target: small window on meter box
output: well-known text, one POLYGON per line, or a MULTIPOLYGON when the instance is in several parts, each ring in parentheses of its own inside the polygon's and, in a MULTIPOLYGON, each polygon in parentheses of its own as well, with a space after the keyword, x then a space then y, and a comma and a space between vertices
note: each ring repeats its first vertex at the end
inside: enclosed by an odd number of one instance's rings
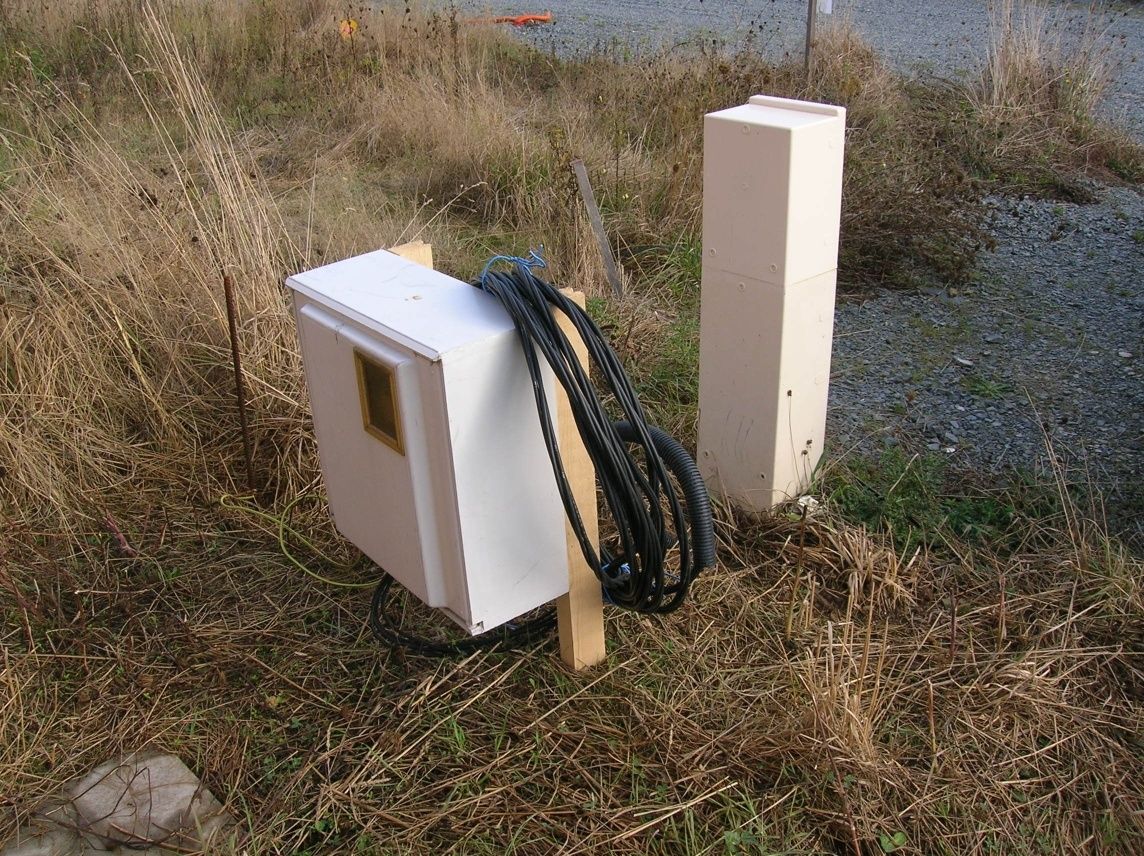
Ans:
POLYGON ((396 378, 391 368, 355 349, 354 354, 364 426, 366 431, 403 455, 403 442, 398 415, 396 378))

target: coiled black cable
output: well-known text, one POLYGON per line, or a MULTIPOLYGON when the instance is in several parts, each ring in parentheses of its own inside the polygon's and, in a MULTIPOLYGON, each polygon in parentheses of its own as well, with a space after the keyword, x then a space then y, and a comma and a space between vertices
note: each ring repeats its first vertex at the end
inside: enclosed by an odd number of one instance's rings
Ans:
MULTIPOLYGON (((608 602, 641 613, 668 613, 681 606, 694 579, 716 559, 709 496, 694 461, 679 442, 649 422, 616 353, 584 310, 531 270, 544 264, 535 253, 530 260, 500 256, 491 261, 474 285, 498 299, 511 317, 522 344, 544 441, 564 507, 584 557, 601 583, 608 602), (573 417, 593 465, 616 533, 610 546, 591 544, 568 481, 545 388, 541 357, 567 395, 573 417), (613 421, 588 373, 556 320, 557 311, 567 316, 587 349, 592 372, 613 398, 621 419, 613 421), (507 270, 492 270, 498 260, 512 264, 507 270), (673 548, 678 559, 674 570, 668 570, 673 548)), ((511 645, 531 641, 553 628, 555 618, 550 609, 527 621, 456 642, 437 643, 400 632, 386 610, 393 579, 386 576, 375 590, 370 613, 370 628, 379 640, 425 654, 442 655, 464 653, 500 643, 511 645)))
MULTIPOLYGON (((706 486, 695 462, 681 443, 657 426, 647 426, 656 450, 669 470, 676 478, 684 495, 685 506, 690 527, 694 551, 700 571, 715 564, 715 544, 710 501, 706 486)), ((637 435, 631 423, 620 421, 614 425, 624 441, 635 442, 637 435)))
POLYGON ((614 350, 585 311, 555 287, 532 272, 544 263, 534 253, 531 260, 507 259, 512 267, 495 271, 491 261, 475 285, 498 299, 511 317, 521 341, 532 384, 544 441, 563 504, 586 560, 600 580, 610 603, 638 612, 663 614, 679 607, 697 575, 714 561, 714 542, 708 496, 695 465, 679 443, 648 423, 641 404, 614 350), (594 466, 616 534, 612 549, 590 543, 567 479, 557 441, 556 428, 544 388, 540 359, 544 359, 567 395, 573 417, 594 466), (556 317, 557 312, 566 316, 587 348, 591 369, 602 387, 610 392, 623 419, 614 422, 556 317), (669 551, 677 546, 678 568, 668 572, 669 551), (686 509, 670 478, 673 473, 683 489, 686 509))

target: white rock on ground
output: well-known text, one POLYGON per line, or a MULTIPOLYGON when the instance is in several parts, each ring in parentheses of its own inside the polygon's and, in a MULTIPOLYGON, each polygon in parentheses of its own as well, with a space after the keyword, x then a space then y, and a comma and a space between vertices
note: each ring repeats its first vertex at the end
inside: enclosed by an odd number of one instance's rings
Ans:
POLYGON ((50 807, 40 812, 32 823, 20 829, 0 851, 0 856, 83 856, 107 853, 157 856, 203 849, 232 819, 216 798, 177 757, 162 754, 133 756, 101 765, 68 785, 50 807))

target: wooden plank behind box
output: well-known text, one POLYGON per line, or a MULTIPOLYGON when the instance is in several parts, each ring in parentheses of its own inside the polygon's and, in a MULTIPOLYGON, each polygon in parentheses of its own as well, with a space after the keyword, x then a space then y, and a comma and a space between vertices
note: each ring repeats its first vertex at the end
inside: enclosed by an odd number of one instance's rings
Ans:
POLYGON ((429 268, 434 268, 432 245, 421 241, 414 241, 389 248, 389 252, 429 268))

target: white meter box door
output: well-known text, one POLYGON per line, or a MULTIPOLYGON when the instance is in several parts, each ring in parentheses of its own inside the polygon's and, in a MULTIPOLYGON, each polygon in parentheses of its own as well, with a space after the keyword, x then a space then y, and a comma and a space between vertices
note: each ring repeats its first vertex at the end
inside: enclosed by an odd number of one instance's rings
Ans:
POLYGON ((306 357, 308 376, 310 364, 338 366, 343 370, 308 379, 321 462, 329 494, 330 508, 338 529, 383 568, 395 568, 401 582, 427 604, 445 604, 442 575, 426 575, 425 553, 436 550, 435 540, 425 544, 418 518, 432 519, 431 466, 425 445, 418 384, 412 354, 404 354, 366 336, 311 303, 298 313, 299 331, 306 357), (378 529, 379 509, 383 509, 389 532, 403 532, 405 537, 392 537, 378 529), (392 406, 388 415, 377 412, 381 395, 388 394, 392 406), (387 377, 386 389, 382 389, 377 376, 387 377))
POLYGON ((488 630, 568 592, 568 570, 564 514, 543 443, 522 349, 511 322, 495 299, 462 282, 381 250, 290 277, 323 475, 335 524, 349 540, 426 604, 440 609, 472 633, 488 630))

